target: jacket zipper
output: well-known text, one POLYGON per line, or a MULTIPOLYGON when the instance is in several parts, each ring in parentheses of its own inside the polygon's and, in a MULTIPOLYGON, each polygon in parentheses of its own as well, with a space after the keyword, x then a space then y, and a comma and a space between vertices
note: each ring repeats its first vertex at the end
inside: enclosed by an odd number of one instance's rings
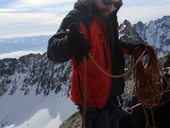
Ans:
POLYGON ((101 32, 100 35, 102 45, 102 49, 104 54, 107 70, 109 66, 108 65, 108 61, 106 53, 106 50, 104 44, 104 40, 101 32))
POLYGON ((83 100, 84 99, 83 94, 81 88, 80 82, 80 78, 78 74, 77 75, 77 79, 79 92, 82 99, 83 100))
MULTIPOLYGON (((112 87, 112 82, 110 82, 109 91, 108 96, 108 100, 110 98, 112 87)), ((103 26, 106 33, 108 32, 105 30, 107 30, 106 27, 105 23, 103 21, 103 26)), ((109 38, 109 36, 107 35, 108 40, 109 38)), ((111 48, 110 46, 110 50, 111 52, 111 48)), ((111 64, 112 66, 112 63, 111 64)))

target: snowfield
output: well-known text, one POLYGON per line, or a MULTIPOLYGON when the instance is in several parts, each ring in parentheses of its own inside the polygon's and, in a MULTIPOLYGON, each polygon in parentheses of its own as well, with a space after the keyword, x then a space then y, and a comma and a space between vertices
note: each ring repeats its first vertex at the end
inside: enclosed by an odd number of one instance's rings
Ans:
POLYGON ((30 93, 28 95, 24 95, 21 90, 17 90, 12 96, 7 93, 4 95, 0 97, 0 128, 58 128, 61 123, 76 111, 76 107, 75 106, 70 100, 70 99, 65 96, 62 95, 62 92, 57 93, 59 94, 51 93, 47 96, 39 95, 36 96, 35 91, 33 88, 30 93))

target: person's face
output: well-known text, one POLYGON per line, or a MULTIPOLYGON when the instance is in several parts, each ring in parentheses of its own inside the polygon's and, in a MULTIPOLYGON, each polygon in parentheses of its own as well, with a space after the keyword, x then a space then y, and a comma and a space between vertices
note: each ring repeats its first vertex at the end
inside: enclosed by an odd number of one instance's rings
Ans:
POLYGON ((121 2, 118 0, 111 0, 111 4, 104 4, 103 0, 95 0, 95 3, 99 10, 102 16, 107 16, 113 12, 116 8, 115 4, 117 3, 115 2, 121 2))

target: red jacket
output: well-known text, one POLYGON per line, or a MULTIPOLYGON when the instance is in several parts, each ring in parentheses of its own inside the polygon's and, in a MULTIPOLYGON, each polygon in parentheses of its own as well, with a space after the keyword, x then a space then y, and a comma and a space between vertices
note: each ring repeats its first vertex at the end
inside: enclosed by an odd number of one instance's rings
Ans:
MULTIPOLYGON (((112 73, 111 68, 111 58, 110 47, 106 31, 104 27, 104 22, 101 18, 95 17, 94 18, 91 24, 90 28, 88 28, 82 23, 80 23, 80 31, 84 33, 84 36, 88 39, 91 44, 92 48, 90 52, 100 66, 106 71, 111 74, 112 73)), ((91 59, 87 59, 87 92, 86 97, 87 101, 87 105, 94 107, 103 107, 107 100, 111 90, 111 85, 112 79, 101 72, 92 61, 91 59)), ((75 102, 79 104, 83 103, 82 102, 81 92, 84 95, 83 93, 84 87, 83 67, 84 69, 83 63, 80 63, 79 66, 74 66, 75 65, 77 64, 77 61, 73 59, 73 66, 72 80, 71 95, 71 99, 75 102), (80 89, 79 91, 79 87, 81 87, 80 89)))
MULTIPOLYGON (((65 31, 73 23, 77 23, 79 26, 81 32, 84 33, 85 38, 88 39, 91 44, 92 48, 90 52, 100 66, 106 71, 111 74, 122 74, 124 71, 124 59, 123 55, 122 48, 126 48, 127 46, 120 43, 118 39, 118 35, 117 26, 118 26, 116 12, 114 12, 110 15, 108 17, 104 18, 100 15, 95 7, 92 7, 89 14, 89 8, 87 5, 80 3, 76 3, 74 8, 63 20, 59 29, 55 35, 50 38, 49 42, 48 49, 47 53, 49 58, 50 59, 56 62, 63 62, 72 59, 72 63, 73 67, 72 74, 71 95, 70 96, 73 101, 77 104, 82 104, 83 102, 84 83, 83 72, 83 62, 80 62, 77 67, 77 60, 69 55, 66 49, 63 44, 67 41, 67 35, 65 31)), ((94 64, 91 59, 87 59, 87 92, 86 96, 87 102, 87 106, 94 107, 102 108, 106 103, 110 99, 114 97, 123 93, 124 85, 124 78, 111 78, 102 73, 94 64)))

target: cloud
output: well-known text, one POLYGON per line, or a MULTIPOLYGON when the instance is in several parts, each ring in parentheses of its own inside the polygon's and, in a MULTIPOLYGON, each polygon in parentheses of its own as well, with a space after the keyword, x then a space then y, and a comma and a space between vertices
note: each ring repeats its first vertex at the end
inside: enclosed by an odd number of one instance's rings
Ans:
POLYGON ((63 18, 73 6, 73 0, 24 0, 15 0, 15 2, 9 3, 4 8, 0 8, 0 17, 1 21, 0 28, 1 26, 0 33, 0 38, 6 37, 8 36, 25 35, 31 35, 31 32, 33 35, 44 34, 54 34, 57 30, 57 28, 60 24, 63 18))
MULTIPOLYGON (((0 38, 9 36, 24 35, 31 35, 31 34, 35 35, 44 33, 45 34, 47 33, 54 34, 57 30, 63 18, 73 7, 74 2, 76 2, 76 0, 11 0, 9 1, 5 0, 1 0, 0 3, 0 17, 1 21, 0 28, 1 26, 0 33, 0 38)), ((121 23, 124 19, 128 19, 129 20, 133 23, 137 22, 140 20, 144 22, 158 18, 159 18, 165 15, 170 15, 170 1, 168 0, 137 0, 122 0, 124 1, 124 5, 123 6, 118 14, 118 18, 121 23)))
POLYGON ((29 24, 36 23, 34 24, 41 23, 54 23, 54 21, 58 23, 60 23, 63 17, 64 17, 71 7, 70 3, 74 3, 70 1, 72 0, 37 0, 19 0, 15 2, 14 2, 11 4, 6 8, 0 8, 0 16, 1 22, 0 26, 7 25, 16 24, 26 24, 31 23, 29 24))
POLYGON ((35 25, 38 24, 51 24, 51 23, 53 24, 60 23, 62 19, 61 17, 53 17, 55 16, 49 13, 11 13, 13 14, 9 13, 5 13, 0 15, 0 19, 4 19, 0 21, 2 22, 1 23, 0 26, 9 25, 22 25, 20 24, 26 25, 31 24, 29 25, 33 24, 35 25))
POLYGON ((165 3, 170 2, 169 0, 123 0, 123 3, 127 6, 147 6, 150 5, 148 6, 159 4, 167 4, 165 3))
POLYGON ((3 13, 5 14, 0 14, 0 19, 3 19, 1 20, 0 29, 0 38, 6 37, 10 36, 8 37, 20 36, 30 36, 31 34, 33 35, 37 35, 41 34, 42 35, 46 35, 44 34, 50 35, 54 34, 57 30, 63 18, 62 16, 55 16, 51 13, 3 13))
MULTIPOLYGON (((161 2, 156 2, 153 4, 143 4, 139 6, 127 6, 123 5, 118 14, 119 20, 121 22, 123 22, 124 19, 127 19, 133 23, 135 23, 139 21, 147 22, 151 20, 155 20, 164 16, 165 15, 170 15, 170 1, 167 0, 168 1, 163 3, 161 2)), ((165 1, 167 1, 165 0, 163 0, 165 1)))
POLYGON ((74 3, 76 1, 72 0, 19 0, 15 2, 14 1, 11 5, 10 3, 10 8, 12 5, 12 7, 17 9, 18 8, 35 8, 46 7, 53 6, 51 7, 61 8, 61 6, 67 6, 69 3, 69 5, 74 3))

